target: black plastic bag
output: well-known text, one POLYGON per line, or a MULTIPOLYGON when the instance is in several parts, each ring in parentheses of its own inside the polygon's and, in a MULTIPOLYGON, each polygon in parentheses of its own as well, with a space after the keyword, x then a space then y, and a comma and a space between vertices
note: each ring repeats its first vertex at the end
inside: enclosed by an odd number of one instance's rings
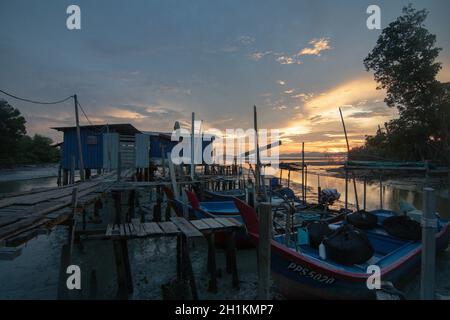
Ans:
POLYGON ((310 245, 312 248, 317 249, 322 242, 325 237, 333 233, 333 231, 329 228, 328 223, 321 221, 314 221, 307 226, 308 233, 310 245))
POLYGON ((351 214, 347 215, 347 220, 350 224, 359 229, 372 229, 376 227, 378 223, 378 219, 377 216, 371 213, 362 210, 351 214))
POLYGON ((407 216, 394 216, 387 218, 383 221, 383 227, 389 235, 405 240, 413 241, 417 241, 421 240, 422 236, 421 224, 407 216))
POLYGON ((326 254, 328 258, 345 265, 362 264, 371 258, 374 254, 374 250, 369 241, 365 233, 361 230, 357 229, 350 225, 346 224, 341 227, 323 241, 326 249, 326 254))

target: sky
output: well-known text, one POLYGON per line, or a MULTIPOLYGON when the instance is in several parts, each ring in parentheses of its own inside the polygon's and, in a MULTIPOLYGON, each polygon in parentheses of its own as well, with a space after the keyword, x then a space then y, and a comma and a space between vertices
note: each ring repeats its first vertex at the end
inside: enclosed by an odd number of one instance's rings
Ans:
MULTIPOLYGON (((397 112, 383 104, 384 92, 376 88, 372 73, 365 70, 363 60, 374 46, 381 31, 366 28, 367 6, 375 4, 381 7, 381 28, 385 27, 401 14, 401 8, 411 2, 416 9, 427 8, 430 12, 425 26, 437 36, 437 45, 443 49, 438 59, 444 64, 438 79, 450 82, 450 19, 450 0, 414 1, 355 1, 222 0, 162 1, 146 0, 112 1, 51 0, 41 1, 0 0, 0 89, 25 98, 47 101, 58 100, 76 93, 91 122, 95 124, 114 123, 131 123, 140 130, 155 131, 172 131, 175 120, 187 125, 193 111, 204 123, 204 128, 228 129, 241 128, 245 130, 253 126, 253 105, 257 105, 259 128, 280 129, 283 143, 280 153, 298 153, 303 141, 307 151, 330 152, 345 152, 345 142, 338 107, 343 109, 351 147, 362 145, 365 135, 375 134, 378 126, 397 116, 397 112), (81 30, 68 30, 66 26, 66 7, 76 3, 81 9, 81 30)), ((60 142, 63 136, 50 127, 74 125, 74 107, 71 101, 56 105, 36 105, 14 100, 0 95, 23 113, 27 121, 27 134, 45 134, 60 142)), ((88 124, 82 115, 80 124, 88 124)))

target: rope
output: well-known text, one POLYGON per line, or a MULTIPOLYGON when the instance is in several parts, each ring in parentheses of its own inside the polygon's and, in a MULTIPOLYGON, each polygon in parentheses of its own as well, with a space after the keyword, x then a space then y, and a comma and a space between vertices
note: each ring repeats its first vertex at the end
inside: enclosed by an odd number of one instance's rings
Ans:
POLYGON ((6 92, 2 90, 0 90, 0 92, 6 95, 15 99, 31 103, 36 104, 42 104, 46 105, 57 104, 64 102, 74 97, 73 96, 73 95, 61 100, 49 102, 45 102, 28 99, 19 97, 12 94, 6 92))

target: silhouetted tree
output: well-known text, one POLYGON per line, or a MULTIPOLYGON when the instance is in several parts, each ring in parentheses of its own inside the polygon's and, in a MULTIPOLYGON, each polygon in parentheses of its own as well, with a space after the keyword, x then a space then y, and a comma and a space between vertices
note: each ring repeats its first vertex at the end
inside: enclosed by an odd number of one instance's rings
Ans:
POLYGON ((364 61, 365 69, 374 71, 374 76, 379 85, 377 89, 385 89, 387 93, 385 101, 388 106, 398 108, 400 118, 392 120, 385 124, 386 131, 379 130, 375 136, 366 137, 366 143, 364 147, 353 150, 351 157, 359 158, 379 155, 386 158, 401 160, 421 160, 430 159, 450 163, 450 113, 449 84, 444 84, 435 79, 441 67, 441 63, 435 61, 442 49, 436 47, 436 36, 432 34, 425 28, 424 23, 428 14, 426 10, 416 10, 410 5, 403 8, 403 14, 385 28, 379 38, 375 47, 364 61))
POLYGON ((8 165, 13 163, 16 156, 17 150, 17 145, 19 140, 26 132, 25 125, 26 121, 18 109, 13 108, 6 100, 0 100, 0 164, 4 164, 8 165))

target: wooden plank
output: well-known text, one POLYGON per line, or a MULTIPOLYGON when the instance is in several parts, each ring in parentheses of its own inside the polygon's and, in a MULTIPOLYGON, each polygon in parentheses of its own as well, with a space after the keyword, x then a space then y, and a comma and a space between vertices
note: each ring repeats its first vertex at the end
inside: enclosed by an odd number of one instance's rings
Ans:
POLYGON ((237 220, 233 218, 223 218, 226 219, 231 223, 232 223, 237 227, 243 227, 243 224, 237 220))
POLYGON ((21 217, 13 216, 5 216, 7 217, 0 216, 0 227, 2 227, 18 221, 22 218, 21 217))
POLYGON ((214 220, 221 224, 225 226, 226 227, 236 227, 236 225, 234 223, 230 221, 226 218, 217 218, 214 220))
POLYGON ((153 222, 149 223, 144 223, 143 226, 147 235, 153 235, 164 234, 164 231, 159 227, 157 223, 153 222))
POLYGON ((225 226, 221 224, 213 218, 206 218, 201 220, 212 228, 215 229, 223 229, 225 226))
POLYGON ((191 220, 190 223, 196 228, 201 231, 208 230, 212 228, 207 224, 205 223, 201 220, 191 220))
POLYGON ((15 223, 4 226, 0 228, 0 239, 4 238, 9 235, 16 233, 17 231, 25 228, 36 223, 41 220, 45 217, 39 216, 31 216, 31 217, 24 219, 22 219, 15 223))
POLYGON ((203 236, 201 232, 200 232, 191 224, 185 219, 180 217, 172 217, 171 220, 181 231, 186 237, 201 237, 203 236))
POLYGON ((159 227, 163 230, 165 234, 169 235, 174 234, 179 234, 180 232, 179 230, 173 222, 166 221, 168 222, 162 222, 158 223, 159 227))

